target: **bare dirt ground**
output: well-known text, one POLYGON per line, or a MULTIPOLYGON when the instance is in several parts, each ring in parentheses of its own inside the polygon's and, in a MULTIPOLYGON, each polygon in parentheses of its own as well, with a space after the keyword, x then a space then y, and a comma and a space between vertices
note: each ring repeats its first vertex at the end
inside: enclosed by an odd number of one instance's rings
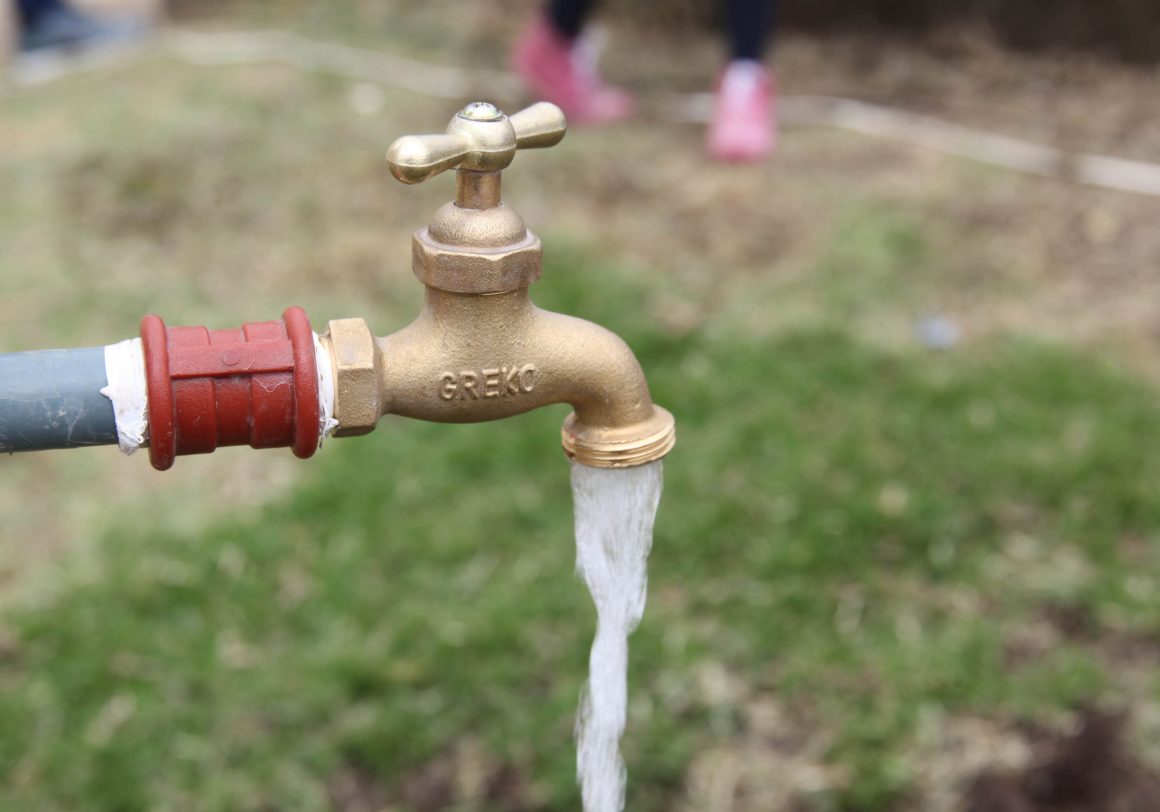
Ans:
MULTIPOLYGON (((1136 361, 1155 370, 1160 323, 1160 200, 1054 180, 1025 177, 935 154, 921 147, 823 130, 785 128, 778 159, 756 170, 734 170, 703 165, 692 131, 678 149, 655 149, 644 166, 621 162, 614 170, 632 179, 590 211, 608 216, 592 229, 652 258, 668 256, 677 266, 701 256, 715 273, 788 277, 835 236, 831 230, 837 212, 855 200, 872 200, 915 218, 926 232, 937 234, 927 268, 915 268, 912 283, 922 286, 938 275, 925 307, 950 311, 973 336, 1000 334, 1032 335, 1088 344, 1116 344, 1136 361)), ((947 33, 938 43, 915 44, 848 38, 820 40, 788 36, 778 44, 776 61, 783 93, 847 96, 936 116, 952 122, 1080 152, 1100 153, 1160 162, 1160 109, 1145 100, 1160 97, 1160 72, 1111 64, 1088 57, 1033 57, 999 51, 975 35, 947 33)), ((622 76, 631 68, 614 64, 622 76)))

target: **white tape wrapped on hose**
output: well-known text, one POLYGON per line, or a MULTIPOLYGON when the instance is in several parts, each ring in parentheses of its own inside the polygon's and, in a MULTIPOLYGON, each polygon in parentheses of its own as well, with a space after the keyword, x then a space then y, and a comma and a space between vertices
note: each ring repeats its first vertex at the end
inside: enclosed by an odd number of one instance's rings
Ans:
POLYGON ((330 354, 328 350, 321 344, 318 334, 314 332, 313 339, 316 355, 316 366, 318 377, 319 417, 320 426, 319 431, 319 448, 339 424, 333 417, 335 397, 334 380, 330 354))
POLYGON ((142 342, 140 338, 134 338, 104 347, 104 356, 107 385, 99 391, 112 401, 120 450, 127 455, 133 454, 148 439, 147 390, 142 342))

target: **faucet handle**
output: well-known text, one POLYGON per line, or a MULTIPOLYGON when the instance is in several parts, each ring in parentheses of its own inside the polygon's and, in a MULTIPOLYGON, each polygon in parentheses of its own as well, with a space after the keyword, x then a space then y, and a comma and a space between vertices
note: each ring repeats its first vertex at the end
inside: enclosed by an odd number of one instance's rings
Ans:
POLYGON ((551 147, 559 143, 566 133, 566 120, 563 111, 555 104, 548 102, 539 102, 507 117, 514 128, 518 149, 531 149, 551 147))
POLYGON ((559 143, 566 131, 566 120, 560 108, 548 102, 540 102, 510 116, 506 115, 494 105, 486 102, 472 102, 454 116, 444 134, 402 136, 393 143, 387 153, 388 165, 395 178, 406 184, 416 184, 451 168, 483 172, 498 172, 510 165, 518 149, 545 148, 559 143))

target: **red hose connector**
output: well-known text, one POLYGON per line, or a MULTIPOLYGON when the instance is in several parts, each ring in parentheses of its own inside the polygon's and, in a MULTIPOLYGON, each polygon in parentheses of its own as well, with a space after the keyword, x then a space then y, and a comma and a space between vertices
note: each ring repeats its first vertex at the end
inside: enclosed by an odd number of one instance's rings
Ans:
POLYGON ((159 316, 147 315, 141 322, 148 400, 150 461, 157 470, 170 469, 176 456, 212 452, 219 446, 247 444, 254 448, 291 447, 296 457, 309 458, 317 448, 320 434, 318 380, 313 334, 305 312, 297 306, 286 309, 282 321, 247 323, 235 330, 210 330, 201 326, 167 328, 159 316))

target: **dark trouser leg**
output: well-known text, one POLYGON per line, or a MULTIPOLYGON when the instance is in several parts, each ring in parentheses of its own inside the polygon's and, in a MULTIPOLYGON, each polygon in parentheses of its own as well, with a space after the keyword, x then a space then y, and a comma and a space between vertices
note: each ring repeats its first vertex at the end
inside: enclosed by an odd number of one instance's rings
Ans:
POLYGON ((594 0, 550 0, 547 4, 547 17, 560 34, 570 39, 575 39, 581 32, 594 4, 594 0))
POLYGON ((727 32, 730 58, 734 60, 754 60, 759 61, 763 59, 767 42, 771 39, 777 11, 778 0, 726 0, 726 18, 727 32))
POLYGON ((27 27, 35 25, 44 15, 63 7, 62 0, 17 0, 16 4, 18 16, 22 26, 27 27))

